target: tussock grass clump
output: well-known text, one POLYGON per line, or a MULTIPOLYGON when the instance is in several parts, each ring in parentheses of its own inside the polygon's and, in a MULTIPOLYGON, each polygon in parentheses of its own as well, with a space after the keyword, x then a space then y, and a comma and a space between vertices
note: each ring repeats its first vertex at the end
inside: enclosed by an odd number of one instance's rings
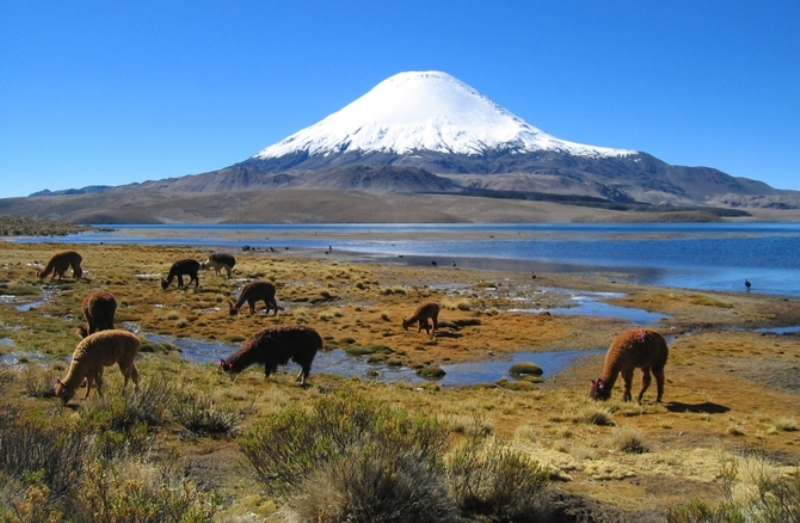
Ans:
POLYGON ((797 421, 795 418, 787 417, 778 417, 772 424, 771 430, 775 432, 794 432, 799 430, 798 427, 797 421))
POLYGON ((513 365, 509 368, 509 373, 513 376, 541 376, 543 373, 543 369, 538 365, 532 362, 520 362, 513 365))
POLYGON ((28 368, 23 372, 22 381, 25 392, 29 397, 40 398, 55 397, 54 386, 55 380, 57 376, 52 370, 43 371, 39 369, 28 368))
POLYGON ((614 424, 611 411, 607 407, 592 405, 587 405, 577 413, 577 420, 589 424, 601 426, 609 426, 614 424))
POLYGON ((193 390, 179 392, 177 401, 170 406, 170 410, 175 420, 186 430, 189 435, 233 435, 240 417, 232 410, 219 405, 210 398, 203 394, 193 390))
POLYGON ((615 429, 611 437, 610 447, 619 451, 631 454, 641 454, 650 452, 650 448, 646 444, 643 439, 642 435, 638 430, 627 427, 615 429))
POLYGON ((719 504, 713 505, 695 497, 687 503, 668 507, 666 513, 668 523, 742 523, 746 522, 763 523, 800 522, 800 467, 794 467, 790 472, 777 470, 762 458, 729 459, 722 465, 720 474, 721 480, 722 500, 719 504))

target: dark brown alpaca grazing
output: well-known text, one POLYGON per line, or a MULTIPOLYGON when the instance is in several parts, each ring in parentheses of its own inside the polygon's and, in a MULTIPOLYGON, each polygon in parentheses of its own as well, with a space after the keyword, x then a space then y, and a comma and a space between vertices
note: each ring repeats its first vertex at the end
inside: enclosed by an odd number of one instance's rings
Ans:
POLYGON ((58 276, 60 280, 64 275, 67 269, 71 267, 73 271, 73 275, 76 280, 80 279, 83 272, 81 266, 82 256, 75 251, 61 251, 52 255, 44 269, 37 271, 37 276, 42 280, 52 272, 51 280, 58 276))
POLYGON ((222 268, 226 270, 228 281, 232 276, 232 270, 236 262, 235 258, 231 254, 223 253, 215 253, 210 255, 206 262, 202 263, 201 268, 205 270, 206 269, 213 268, 218 277, 222 268))
POLYGON ((276 288, 271 282, 259 281, 254 281, 246 284, 242 289, 238 300, 235 305, 229 302, 229 313, 232 317, 237 314, 245 301, 248 303, 251 315, 255 314, 255 306, 258 301, 264 301, 266 308, 266 313, 269 314, 270 308, 274 309, 276 316, 279 308, 275 299, 276 288))
POLYGON ((668 348, 665 340, 657 331, 641 328, 627 330, 615 338, 606 355, 604 369, 602 377, 596 381, 592 380, 590 398, 604 400, 609 398, 617 377, 621 372, 624 383, 623 401, 630 401, 632 397, 631 391, 634 368, 641 368, 643 374, 641 389, 636 400, 641 403, 642 397, 652 381, 651 372, 655 375, 657 386, 657 402, 661 402, 664 388, 664 369, 668 356, 668 348))
POLYGON ((77 333, 82 338, 99 331, 114 329, 114 318, 117 307, 117 302, 115 298, 109 291, 103 290, 96 290, 89 293, 83 301, 82 306, 83 313, 87 323, 87 327, 81 326, 77 327, 77 333))
POLYGON ((437 330, 438 326, 438 317, 440 306, 434 302, 426 302, 419 305, 415 310, 412 316, 408 318, 403 318, 402 323, 402 327, 406 329, 417 321, 419 325, 418 331, 419 333, 424 327, 428 335, 437 330), (430 318, 433 324, 433 328, 431 332, 431 327, 427 320, 430 318))
POLYGON ((190 276, 189 285, 193 280, 195 283, 195 288, 196 290, 199 284, 198 273, 200 269, 200 262, 193 259, 183 259, 175 262, 171 267, 167 278, 161 281, 161 286, 163 290, 166 290, 176 276, 178 280, 178 288, 184 288, 184 283, 183 276, 186 275, 190 276))
POLYGON ((322 338, 313 328, 296 325, 265 327, 245 341, 239 350, 224 360, 220 360, 220 364, 224 371, 230 375, 231 379, 248 367, 255 364, 264 364, 266 378, 273 374, 279 365, 286 365, 290 359, 301 366, 301 370, 296 379, 304 385, 309 374, 313 360, 318 350, 322 349, 323 343, 322 338))

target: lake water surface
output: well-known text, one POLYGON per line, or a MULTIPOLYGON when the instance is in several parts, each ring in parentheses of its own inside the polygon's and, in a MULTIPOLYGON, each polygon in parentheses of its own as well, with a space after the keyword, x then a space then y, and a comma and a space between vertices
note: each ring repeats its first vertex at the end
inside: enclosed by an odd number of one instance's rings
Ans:
POLYGON ((503 269, 527 272, 596 272, 612 274, 614 278, 641 284, 704 290, 745 291, 745 278, 752 282, 752 292, 799 296, 800 292, 800 223, 754 223, 660 224, 224 224, 100 225, 114 231, 83 233, 55 238, 20 238, 15 241, 63 241, 75 243, 121 243, 195 245, 208 249, 240 250, 244 246, 261 249, 300 249, 349 251, 384 261, 444 266, 503 269))

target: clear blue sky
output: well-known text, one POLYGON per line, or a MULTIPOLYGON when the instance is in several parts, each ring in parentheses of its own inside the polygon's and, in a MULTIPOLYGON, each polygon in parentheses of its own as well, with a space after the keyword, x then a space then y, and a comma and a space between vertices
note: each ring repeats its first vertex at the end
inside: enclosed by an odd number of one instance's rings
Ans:
POLYGON ((733 175, 762 180, 777 188, 800 190, 800 1, 755 1, 718 0, 540 1, 405 0, 401 2, 365 1, 98 1, 0 0, 0 197, 24 196, 42 189, 55 190, 101 184, 114 185, 200 173, 229 166, 342 108, 388 77, 402 71, 435 69, 454 75, 526 121, 562 139, 603 146, 642 150, 672 164, 715 167, 733 175))

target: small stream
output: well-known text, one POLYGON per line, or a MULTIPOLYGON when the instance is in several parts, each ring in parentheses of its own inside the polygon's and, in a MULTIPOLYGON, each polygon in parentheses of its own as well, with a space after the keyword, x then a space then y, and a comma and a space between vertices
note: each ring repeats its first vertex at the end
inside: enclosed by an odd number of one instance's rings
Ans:
MULTIPOLYGON (((494 382, 503 378, 514 379, 507 371, 513 364, 523 362, 533 362, 540 366, 544 372, 544 377, 551 376, 569 367, 577 357, 605 353, 605 348, 581 351, 521 352, 509 354, 507 358, 476 362, 439 365, 446 373, 445 377, 434 380, 444 386, 469 385, 494 382)), ((312 373, 324 373, 347 377, 356 377, 384 382, 398 382, 421 383, 430 380, 418 376, 413 368, 367 362, 367 356, 352 356, 339 349, 318 352, 313 362, 312 373)), ((203 364, 214 363, 238 350, 238 346, 220 342, 149 334, 144 334, 145 339, 159 343, 167 342, 177 347, 181 352, 181 357, 190 362, 203 364)), ((288 368, 298 370, 300 367, 291 362, 288 368)))

